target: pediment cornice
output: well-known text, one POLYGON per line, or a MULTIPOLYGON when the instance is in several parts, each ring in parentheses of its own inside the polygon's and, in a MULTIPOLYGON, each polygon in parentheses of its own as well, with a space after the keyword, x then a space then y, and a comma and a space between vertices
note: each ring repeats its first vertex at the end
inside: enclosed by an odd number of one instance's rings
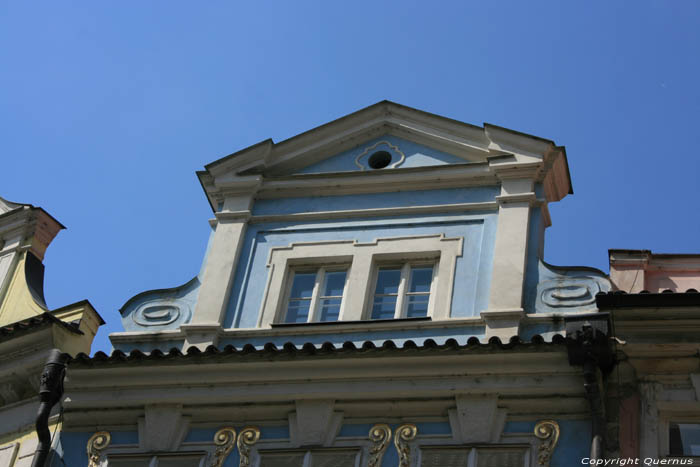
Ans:
MULTIPOLYGON (((295 172, 379 136, 392 135, 451 154, 470 164, 483 163, 491 174, 487 179, 498 178, 528 177, 544 183, 548 200, 558 200, 571 190, 565 151, 552 141, 489 124, 480 127, 425 112, 388 101, 383 101, 278 143, 268 139, 211 163, 198 175, 213 207, 229 193, 241 191, 255 192, 266 187, 266 180, 308 183, 310 177, 295 172), (554 178, 548 176, 554 171, 554 178)), ((345 174, 341 180, 351 182, 356 176, 366 177, 368 172, 345 174)), ((396 168, 381 172, 411 173, 411 169, 396 168)), ((428 174, 432 171, 428 168, 421 168, 428 174)))

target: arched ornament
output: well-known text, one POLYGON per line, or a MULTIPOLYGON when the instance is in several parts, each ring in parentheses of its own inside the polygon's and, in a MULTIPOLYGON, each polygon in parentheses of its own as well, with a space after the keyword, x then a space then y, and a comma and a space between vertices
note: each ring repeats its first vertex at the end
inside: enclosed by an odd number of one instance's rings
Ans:
POLYGON ((410 467, 410 442, 416 438, 418 430, 415 424, 403 424, 397 428, 394 437, 394 442, 399 458, 398 467, 410 467))
POLYGON ((259 439, 261 434, 259 429, 255 427, 245 427, 240 431, 237 443, 240 458, 239 467, 248 467, 251 465, 250 458, 250 452, 252 447, 259 439))
POLYGON ((109 432, 105 431, 100 431, 95 433, 89 438, 87 443, 88 467, 99 467, 102 455, 102 451, 108 447, 111 441, 111 436, 109 432))
POLYGON ((385 424, 375 424, 370 430, 369 437, 372 442, 372 445, 369 451, 369 459, 367 467, 380 467, 383 456, 391 440, 391 430, 389 426, 385 424))
POLYGON ((225 427, 220 429, 215 433, 214 440, 216 447, 213 459, 209 467, 221 467, 229 454, 235 445, 236 437, 236 431, 231 427, 225 427))
POLYGON ((552 420, 541 420, 535 425, 534 432, 535 436, 541 440, 538 450, 538 465, 544 467, 549 467, 552 455, 558 441, 560 432, 560 428, 556 421, 552 420))

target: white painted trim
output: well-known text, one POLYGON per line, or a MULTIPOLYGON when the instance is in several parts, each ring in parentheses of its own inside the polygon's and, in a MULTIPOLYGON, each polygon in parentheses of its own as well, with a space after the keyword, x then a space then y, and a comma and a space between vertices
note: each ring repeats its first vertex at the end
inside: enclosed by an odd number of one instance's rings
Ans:
POLYGON ((438 277, 434 302, 431 316, 435 319, 444 319, 449 316, 451 304, 456 258, 462 255, 464 237, 447 238, 442 234, 380 238, 371 242, 361 243, 354 240, 345 240, 293 243, 287 246, 271 248, 268 259, 269 276, 259 314, 258 327, 269 328, 272 323, 281 322, 286 294, 274 294, 269 291, 285 291, 288 283, 290 268, 296 265, 318 265, 351 263, 348 273, 347 286, 343 299, 345 306, 341 318, 345 320, 360 320, 367 315, 369 291, 373 285, 368 282, 377 264, 388 261, 406 261, 422 259, 439 260, 434 275, 438 277))
POLYGON ((401 267, 401 272, 399 286, 397 292, 397 300, 394 312, 394 319, 402 319, 406 318, 407 312, 407 291, 410 281, 410 275, 411 269, 422 265, 426 266, 430 265, 433 269, 430 289, 427 316, 433 316, 435 307, 437 289, 439 265, 439 258, 431 258, 427 259, 388 261, 377 262, 372 265, 372 273, 370 277, 370 285, 368 289, 371 291, 365 304, 365 312, 362 319, 371 319, 376 291, 379 271, 384 268, 401 267))
MULTIPOLYGON (((252 216, 249 223, 296 222, 317 220, 396 216, 441 213, 484 211, 493 211, 497 210, 499 206, 497 202, 482 202, 480 203, 463 203, 440 205, 414 206, 383 208, 357 209, 326 211, 286 214, 273 214, 252 216)), ((212 222, 216 222, 213 218, 212 222)))
MULTIPOLYGON (((359 169, 363 171, 368 169, 367 165, 362 165, 359 160, 364 156, 368 155, 370 151, 377 148, 382 145, 388 146, 391 150, 400 155, 399 160, 391 165, 391 168, 395 168, 401 165, 405 161, 406 157, 404 153, 395 145, 386 140, 382 140, 368 147, 361 153, 355 158, 354 163, 359 169)), ((371 168, 368 170, 372 170, 371 168)))
MULTIPOLYGON (((332 325, 309 323, 305 326, 298 327, 262 329, 258 328, 234 328, 218 330, 218 338, 259 338, 267 336, 272 340, 282 336, 315 335, 324 329, 335 333, 348 333, 393 330, 409 330, 443 328, 462 326, 477 326, 484 325, 485 321, 480 317, 471 317, 469 318, 448 318, 437 321, 429 321, 411 322, 413 321, 342 323, 343 319, 332 325)), ((110 340, 116 344, 126 344, 143 342, 146 337, 151 342, 169 342, 183 339, 186 335, 184 331, 178 330, 169 330, 154 332, 116 332, 109 335, 110 340)), ((188 328, 189 323, 182 326, 188 328)))

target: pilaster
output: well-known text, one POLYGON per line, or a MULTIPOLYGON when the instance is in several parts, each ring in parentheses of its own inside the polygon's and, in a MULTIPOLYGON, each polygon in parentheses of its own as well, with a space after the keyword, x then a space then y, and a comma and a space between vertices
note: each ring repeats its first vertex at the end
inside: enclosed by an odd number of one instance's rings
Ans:
POLYGON ((536 201, 533 178, 512 178, 502 174, 501 194, 495 198, 499 205, 497 229, 495 242, 492 277, 488 309, 482 312, 481 316, 487 323, 486 338, 499 337, 503 342, 518 334, 520 322, 525 315, 522 305, 529 231, 530 210, 532 203, 536 201))
POLYGON ((214 214, 216 218, 213 224, 215 230, 211 246, 203 270, 202 283, 190 326, 187 326, 186 332, 192 328, 187 334, 187 338, 191 345, 202 347, 215 343, 217 331, 221 328, 224 320, 231 289, 248 222, 250 218, 253 199, 257 184, 248 191, 244 192, 229 192, 223 196, 223 208, 214 214))

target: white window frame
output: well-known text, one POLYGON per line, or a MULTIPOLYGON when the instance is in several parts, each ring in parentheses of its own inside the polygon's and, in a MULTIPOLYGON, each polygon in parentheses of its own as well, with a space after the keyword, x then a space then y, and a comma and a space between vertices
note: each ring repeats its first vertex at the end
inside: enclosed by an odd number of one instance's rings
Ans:
POLYGON ((379 238, 373 241, 361 243, 354 240, 343 240, 319 242, 301 242, 270 249, 267 265, 269 272, 258 320, 258 328, 269 328, 276 323, 284 323, 291 276, 295 269, 319 267, 330 267, 349 264, 341 309, 338 322, 363 320, 371 315, 369 303, 376 283, 373 274, 378 264, 413 262, 435 262, 428 315, 434 320, 450 319, 452 295, 457 257, 462 256, 464 237, 445 237, 443 233, 400 237, 379 238))
POLYGON ((329 266, 309 267, 301 267, 292 268, 289 273, 289 277, 286 283, 284 294, 286 298, 283 306, 284 312, 281 323, 286 323, 289 304, 291 298, 291 291, 295 276, 299 273, 311 273, 315 272, 316 276, 309 307, 309 313, 307 319, 307 323, 320 322, 321 307, 319 304, 321 299, 326 296, 321 295, 325 287, 326 275, 327 272, 338 272, 342 271, 346 272, 345 283, 343 289, 343 294, 340 296, 341 300, 339 318, 342 316, 348 282, 350 266, 345 266, 341 265, 337 266, 327 265, 329 266))
POLYGON ((117 463, 123 464, 136 461, 144 462, 148 462, 148 467, 158 467, 161 461, 168 458, 189 458, 198 457, 200 462, 192 467, 204 467, 207 463, 210 455, 206 450, 201 451, 177 451, 156 453, 128 452, 106 454, 106 459, 99 464, 108 467, 117 463))
POLYGON ((419 446, 417 458, 414 465, 422 465, 424 450, 428 450, 443 451, 447 452, 451 451, 468 451, 467 458, 467 464, 462 467, 477 467, 478 457, 478 451, 499 450, 515 450, 522 451, 523 456, 521 466, 526 467, 531 464, 533 453, 537 451, 529 444, 516 443, 518 444, 494 443, 493 444, 473 445, 430 445, 424 444, 419 446))
POLYGON ((393 319, 401 319, 406 318, 408 300, 405 298, 412 293, 406 291, 409 285, 411 269, 415 267, 425 267, 429 266, 433 268, 429 297, 428 309, 426 316, 433 316, 433 311, 434 299, 437 286, 437 272, 439 268, 439 259, 435 260, 417 260, 401 262, 380 262, 375 265, 371 279, 372 288, 369 300, 366 306, 366 311, 365 319, 372 319, 374 301, 379 271, 382 269, 395 268, 401 267, 401 276, 397 293, 397 300, 393 319))
POLYGON ((302 462, 302 467, 312 467, 313 465, 312 459, 314 454, 326 453, 330 453, 334 451, 352 451, 355 455, 355 467, 360 467, 361 461, 363 455, 362 448, 358 446, 339 446, 335 447, 310 449, 277 449, 273 450, 269 449, 256 449, 255 461, 253 463, 256 467, 260 467, 262 456, 268 453, 282 454, 291 453, 305 454, 302 462))

